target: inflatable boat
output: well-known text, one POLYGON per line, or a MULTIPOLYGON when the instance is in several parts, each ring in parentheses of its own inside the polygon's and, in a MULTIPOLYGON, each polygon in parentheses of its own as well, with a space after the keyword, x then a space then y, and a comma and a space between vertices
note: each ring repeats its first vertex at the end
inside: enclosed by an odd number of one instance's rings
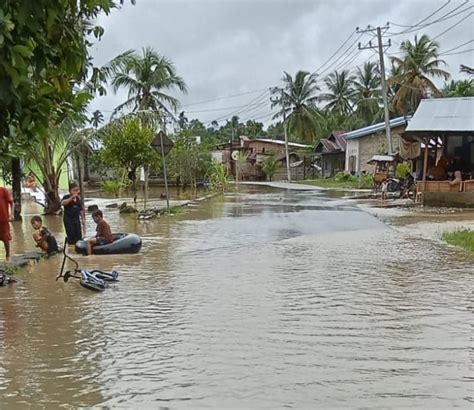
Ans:
MULTIPOLYGON (((142 241, 140 237, 136 234, 124 233, 113 234, 114 241, 109 244, 100 246, 96 246, 92 248, 92 254, 99 255, 121 254, 136 253, 140 251, 142 245, 142 241)), ((78 241, 75 246, 76 252, 80 254, 86 255, 87 249, 86 241, 92 238, 86 238, 86 239, 78 241)))

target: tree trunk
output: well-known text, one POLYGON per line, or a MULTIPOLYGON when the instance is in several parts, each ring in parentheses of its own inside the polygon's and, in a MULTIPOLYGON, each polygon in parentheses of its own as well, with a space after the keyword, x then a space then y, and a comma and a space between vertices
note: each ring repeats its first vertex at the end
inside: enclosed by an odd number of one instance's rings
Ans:
POLYGON ((59 196, 59 179, 55 171, 53 173, 46 175, 45 178, 44 189, 46 193, 45 204, 45 214, 49 215, 53 215, 57 213, 61 208, 61 200, 59 196))
POLYGON ((78 152, 80 153, 76 153, 75 158, 76 156, 76 163, 78 176, 78 180, 80 192, 81 200, 83 208, 84 210, 85 208, 85 197, 84 186, 83 181, 84 183, 82 163, 81 159, 83 155, 82 152, 78 152))
POLYGON ((13 198, 15 206, 14 213, 14 221, 22 221, 21 210, 22 203, 21 198, 21 183, 22 173, 20 159, 18 158, 12 158, 11 162, 12 180, 12 188, 13 198))

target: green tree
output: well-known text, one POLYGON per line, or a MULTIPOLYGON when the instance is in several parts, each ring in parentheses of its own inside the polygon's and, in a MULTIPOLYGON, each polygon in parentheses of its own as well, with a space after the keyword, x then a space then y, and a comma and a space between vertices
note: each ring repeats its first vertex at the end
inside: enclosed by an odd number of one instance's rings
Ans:
POLYGON ((441 78, 445 80, 449 79, 451 74, 439 67, 446 65, 445 61, 439 59, 439 44, 431 39, 426 35, 422 35, 419 39, 416 35, 413 42, 407 40, 403 41, 400 47, 401 57, 390 57, 396 73, 388 80, 391 86, 395 84, 396 91, 393 97, 393 107, 394 111, 400 114, 410 114, 415 111, 421 99, 426 98, 431 94, 436 97, 442 96, 441 92, 432 81, 432 78, 441 78))
POLYGON ((362 68, 358 66, 355 81, 354 79, 355 101, 357 106, 356 115, 364 120, 365 126, 376 122, 382 119, 382 109, 381 80, 379 71, 376 63, 372 62, 366 62, 362 68))
POLYGON ((330 135, 331 132, 337 130, 348 131, 356 129, 364 126, 364 120, 360 117, 354 114, 350 115, 346 115, 338 112, 334 112, 330 111, 320 110, 318 113, 318 120, 317 124, 318 128, 318 134, 324 137, 324 138, 330 135))
POLYGON ((198 180, 205 177, 212 163, 211 155, 210 151, 205 144, 198 144, 195 138, 189 130, 185 130, 179 134, 169 155, 169 171, 171 176, 176 179, 177 185, 185 188, 191 186, 195 194, 197 185, 198 180))
POLYGON ((283 135, 284 133, 283 124, 280 120, 279 122, 277 122, 268 126, 267 131, 267 135, 270 137, 279 137, 283 135))
MULTIPOLYGON (((315 141, 317 127, 315 106, 319 89, 316 79, 316 74, 311 74, 305 71, 298 71, 293 79, 291 75, 285 72, 282 80, 284 84, 284 88, 281 97, 273 105, 280 105, 287 115, 288 134, 302 141, 311 143, 315 141)), ((276 115, 281 116, 283 111, 276 115)))
POLYGON ((327 76, 324 81, 328 89, 328 92, 320 96, 321 100, 326 101, 327 103, 324 108, 331 111, 345 115, 353 114, 354 110, 354 100, 356 95, 356 91, 354 87, 355 77, 350 74, 348 70, 343 70, 339 72, 335 71, 327 76))
POLYGON ((244 134, 249 137, 253 139, 254 139, 262 133, 263 129, 263 123, 252 120, 248 120, 245 124, 245 129, 244 134))
MULTIPOLYGON (((0 152, 11 152, 12 143, 20 147, 28 143, 37 136, 45 136, 51 123, 56 124, 71 114, 81 110, 89 100, 94 87, 85 87, 84 82, 89 71, 96 76, 99 71, 91 68, 89 49, 94 37, 99 39, 103 33, 103 28, 92 23, 102 11, 108 14, 121 3, 111 0, 68 0, 59 2, 54 0, 3 0, 0 5, 0 152)), ((13 177, 14 196, 16 204, 16 211, 20 211, 20 165, 19 158, 13 158, 12 165, 15 170, 13 177)))
POLYGON ((442 91, 444 97, 470 97, 474 96, 474 80, 460 80, 456 81, 452 80, 450 83, 446 83, 442 91))
POLYGON ((95 128, 97 129, 103 122, 104 121, 104 117, 101 111, 99 110, 97 110, 92 113, 92 117, 89 119, 89 123, 95 128))
POLYGON ((69 157, 76 157, 78 148, 86 146, 94 137, 92 130, 84 129, 78 129, 77 124, 69 120, 64 120, 61 124, 51 127, 47 134, 41 134, 35 139, 34 143, 26 146, 25 150, 26 154, 25 158, 28 166, 35 165, 30 171, 34 173, 38 181, 41 181, 45 194, 45 214, 53 214, 60 210, 61 206, 59 194, 59 186, 61 175, 69 157), (33 171, 34 168, 39 169, 39 174, 33 171))
POLYGON ((242 180, 243 180, 244 170, 245 167, 247 163, 247 156, 244 152, 240 151, 239 152, 237 158, 235 162, 236 168, 236 183, 237 183, 242 180))
POLYGON ((277 170, 279 165, 279 163, 274 156, 275 155, 270 155, 265 158, 262 165, 262 169, 269 181, 271 181, 277 170))
POLYGON ((141 167, 149 165, 159 169, 160 163, 160 159, 158 154, 151 146, 154 136, 153 131, 146 127, 142 127, 139 118, 128 116, 113 121, 100 130, 99 136, 103 144, 103 147, 100 152, 102 161, 112 167, 117 173, 126 172, 129 180, 131 181, 134 194, 134 202, 136 202, 137 196, 137 173, 141 167))
POLYGON ((230 178, 227 169, 225 165, 221 163, 214 162, 211 167, 209 171, 208 176, 212 190, 218 192, 225 193, 229 188, 230 182, 230 178))
POLYGON ((137 54, 135 50, 130 50, 118 56, 106 65, 105 69, 111 81, 115 93, 121 88, 128 89, 128 96, 125 102, 116 107, 115 112, 127 109, 132 112, 143 111, 151 111, 160 117, 164 114, 174 115, 180 102, 166 92, 172 91, 176 88, 185 93, 187 89, 184 80, 178 76, 173 63, 165 57, 160 55, 150 47, 142 49, 141 55, 137 54))

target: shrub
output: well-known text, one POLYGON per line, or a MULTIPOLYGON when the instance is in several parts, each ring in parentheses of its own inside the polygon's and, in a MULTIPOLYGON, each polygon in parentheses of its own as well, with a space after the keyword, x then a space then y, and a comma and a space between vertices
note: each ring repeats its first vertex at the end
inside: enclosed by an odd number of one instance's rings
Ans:
POLYGON ((406 163, 401 163, 397 165, 396 170, 396 176, 399 178, 404 178, 411 173, 411 168, 410 164, 406 163))
POLYGON ((354 180, 354 178, 350 173, 344 172, 343 173, 342 171, 335 174, 334 180, 337 182, 346 182, 354 180))
POLYGON ((121 189, 126 188, 125 184, 124 184, 119 181, 109 180, 107 180, 102 182, 102 188, 106 193, 114 195, 114 197, 118 198, 120 194, 121 189))

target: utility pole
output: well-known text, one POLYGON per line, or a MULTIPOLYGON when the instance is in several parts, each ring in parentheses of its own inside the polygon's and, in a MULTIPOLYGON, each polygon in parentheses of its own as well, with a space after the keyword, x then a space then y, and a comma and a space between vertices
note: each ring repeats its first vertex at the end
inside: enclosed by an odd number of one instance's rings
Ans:
POLYGON ((272 104, 279 104, 282 106, 284 135, 285 145, 286 169, 287 171, 287 180, 290 184, 291 180, 291 173, 289 159, 289 153, 288 136, 286 120, 286 100, 284 96, 284 92, 283 88, 274 87, 269 90, 273 93, 280 93, 280 97, 275 98, 271 98, 272 104))
MULTIPOLYGON (((379 25, 376 29, 369 26, 366 30, 362 30, 356 29, 356 33, 374 32, 374 30, 377 34, 378 43, 377 46, 373 45, 371 41, 369 41, 369 46, 362 47, 360 41, 358 45, 359 50, 370 49, 378 49, 380 69, 382 91, 382 95, 384 107, 385 126, 386 130, 387 144, 388 154, 391 155, 393 154, 393 147, 391 135, 389 112, 388 108, 387 91, 386 81, 385 74, 385 69, 383 48, 391 46, 391 40, 389 39, 387 44, 382 44, 382 36, 381 31, 382 29, 379 25)), ((389 28, 388 23, 382 28, 387 29, 389 28)))
POLYGON ((160 141, 162 157, 163 165, 163 169, 165 186, 166 200, 167 211, 168 215, 170 213, 169 196, 169 192, 167 176, 166 160, 165 155, 163 139, 163 134, 167 135, 166 134, 166 123, 167 119, 166 115, 165 115, 162 121, 162 127, 163 133, 160 133, 160 141))

